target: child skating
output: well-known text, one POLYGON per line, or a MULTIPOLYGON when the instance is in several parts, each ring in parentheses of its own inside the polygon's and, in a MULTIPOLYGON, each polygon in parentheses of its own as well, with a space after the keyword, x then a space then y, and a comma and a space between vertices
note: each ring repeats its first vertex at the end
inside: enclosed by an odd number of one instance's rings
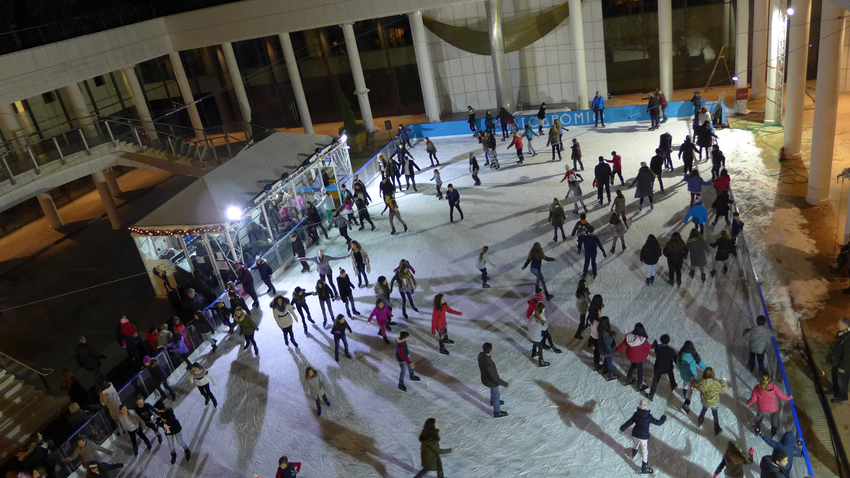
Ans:
POLYGON ((410 381, 419 381, 422 379, 414 373, 414 366, 411 359, 407 342, 410 334, 406 331, 401 331, 396 342, 396 350, 395 355, 400 367, 400 371, 398 388, 403 391, 407 391, 404 381, 405 376, 409 371, 410 381))
POLYGON ((386 344, 391 344, 387 337, 386 332, 391 330, 389 323, 392 317, 392 312, 390 308, 386 306, 383 300, 377 299, 375 307, 369 316, 367 322, 370 323, 374 319, 375 319, 379 328, 377 335, 382 336, 386 344))
POLYGON ((446 344, 454 344, 453 340, 449 339, 447 331, 446 313, 462 316, 462 313, 452 309, 447 305, 444 294, 437 294, 434 298, 432 313, 431 330, 432 335, 438 335, 439 345, 439 352, 445 355, 449 355, 448 351, 445 347, 446 344))
POLYGON ((654 474, 654 469, 648 466, 648 444, 651 437, 650 430, 650 425, 662 426, 666 420, 666 414, 657 419, 653 417, 645 400, 641 400, 637 410, 620 428, 620 432, 624 432, 630 427, 634 425, 632 433, 634 445, 631 450, 631 454, 633 458, 640 452, 642 459, 641 474, 654 474))
POLYGON ((482 275, 482 288, 490 288, 488 281, 489 275, 488 277, 487 267, 488 265, 493 266, 492 262, 488 260, 488 255, 490 252, 489 246, 484 246, 478 256, 476 264, 478 268, 482 275))

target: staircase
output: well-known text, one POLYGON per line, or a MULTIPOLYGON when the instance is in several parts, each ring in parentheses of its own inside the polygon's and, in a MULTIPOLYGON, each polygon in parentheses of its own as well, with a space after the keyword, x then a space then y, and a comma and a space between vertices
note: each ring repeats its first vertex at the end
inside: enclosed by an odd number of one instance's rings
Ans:
POLYGON ((148 169, 160 170, 191 177, 200 177, 219 164, 215 161, 202 163, 199 159, 187 156, 191 151, 179 151, 175 148, 171 151, 166 151, 152 147, 145 146, 143 147, 136 144, 124 141, 117 141, 112 154, 115 158, 115 164, 134 167, 142 167, 148 169))
POLYGON ((58 397, 51 396, 41 389, 25 382, 6 369, 0 369, 0 465, 15 456, 20 447, 32 433, 38 432, 58 417, 67 407, 70 403, 68 396, 58 397))

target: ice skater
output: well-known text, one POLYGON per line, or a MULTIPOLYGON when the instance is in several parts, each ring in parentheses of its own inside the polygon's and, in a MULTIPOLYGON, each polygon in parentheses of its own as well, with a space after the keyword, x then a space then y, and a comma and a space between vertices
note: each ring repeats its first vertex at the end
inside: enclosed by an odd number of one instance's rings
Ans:
POLYGON ((623 223, 627 229, 629 228, 626 215, 626 209, 625 198, 621 190, 617 189, 615 192, 615 197, 612 205, 610 210, 622 218, 623 223))
POLYGON ((696 199, 701 197, 703 187, 711 185, 713 183, 703 180, 696 168, 690 170, 690 174, 686 174, 683 180, 687 183, 687 187, 691 198, 690 206, 693 206, 696 199))
POLYGON ((615 343, 614 332, 610 324, 610 320, 608 316, 603 316, 598 319, 597 329, 599 354, 603 360, 602 375, 607 374, 606 380, 610 381, 618 379, 619 375, 615 373, 613 365, 613 358, 615 343))
POLYGON ((588 233, 579 239, 580 245, 584 245, 585 251, 584 250, 585 258, 582 279, 587 278, 588 266, 592 264, 592 273, 594 280, 597 276, 597 265, 596 261, 597 255, 597 249, 602 252, 604 258, 608 256, 598 237, 594 235, 591 229, 588 233))
POLYGON ((690 255, 690 269, 689 276, 693 279, 695 275, 695 270, 699 267, 701 274, 701 278, 704 283, 706 280, 705 268, 707 264, 707 254, 710 250, 707 242, 696 227, 691 230, 687 243, 688 255, 690 255))
MULTIPOLYGON (((323 326, 326 330, 328 327, 328 315, 330 315, 332 321, 335 316, 332 306, 332 302, 333 296, 330 289, 323 279, 319 279, 316 284, 314 295, 318 297, 323 317, 323 326)), ((334 279, 330 278, 331 282, 334 279)))
POLYGON ((508 416, 508 412, 501 410, 501 405, 505 403, 500 399, 500 386, 508 387, 509 383, 500 378, 495 364, 492 358, 493 347, 491 343, 487 342, 483 344, 482 349, 478 356, 478 363, 482 384, 490 389, 490 402, 494 410, 493 416, 496 418, 508 416))
POLYGON ((324 401, 325 405, 330 408, 331 404, 326 394, 327 385, 326 382, 313 367, 308 366, 305 370, 304 383, 305 390, 308 396, 316 401, 317 415, 321 417, 322 411, 321 403, 324 401))
POLYGON ((625 252, 625 245, 624 236, 628 228, 625 224, 624 220, 621 220, 619 215, 616 213, 612 213, 609 219, 609 225, 611 226, 612 234, 612 246, 610 250, 612 254, 616 253, 616 244, 618 239, 620 239, 622 251, 625 252))
POLYGON ((383 301, 388 308, 392 309, 392 305, 390 295, 392 292, 392 287, 387 281, 386 276, 379 276, 374 288, 375 298, 383 301))
POLYGON ((582 154, 579 142, 576 138, 573 138, 571 148, 571 159, 573 162, 573 169, 579 170, 578 166, 580 166, 582 171, 584 170, 583 164, 581 160, 582 158, 582 154))
POLYGON ((463 313, 452 309, 447 304, 444 294, 437 294, 434 298, 432 313, 431 328, 432 335, 438 335, 439 347, 439 352, 445 355, 449 355, 448 351, 445 347, 446 344, 454 344, 454 341, 448 338, 446 315, 448 313, 459 316, 463 313))
POLYGON ((536 116, 538 121, 538 135, 541 136, 543 135, 543 130, 545 121, 546 109, 546 102, 542 102, 540 107, 538 111, 536 116))
POLYGON ((141 394, 135 396, 135 404, 134 411, 139 418, 141 419, 145 426, 153 431, 159 443, 161 444, 163 439, 155 422, 156 414, 151 404, 146 403, 144 398, 141 394))
POLYGON ((625 336, 624 340, 616 347, 615 352, 619 352, 625 349, 630 365, 626 377, 626 386, 631 385, 636 382, 632 377, 632 373, 636 372, 637 388, 638 392, 642 392, 648 388, 643 380, 644 362, 648 357, 652 347, 649 342, 647 333, 642 323, 638 322, 635 325, 633 330, 625 336))
POLYGON ((253 299, 253 308, 259 308, 259 300, 255 289, 253 276, 250 270, 241 262, 235 262, 236 268, 234 272, 236 277, 235 285, 240 284, 243 286, 243 290, 253 299))
POLYGON ((355 200, 355 205, 357 206, 359 221, 360 219, 360 226, 359 231, 365 230, 364 229, 367 221, 371 226, 371 230, 375 232, 376 227, 371 219, 366 201, 358 196, 355 200))
POLYGON ((382 336, 386 344, 390 344, 386 334, 387 330, 391 331, 390 323, 392 316, 392 310, 386 306, 383 300, 377 299, 375 307, 368 317, 367 323, 371 323, 372 320, 375 319, 379 328, 377 335, 382 336))
POLYGON ((469 153, 469 170, 476 186, 481 185, 481 182, 478 176, 479 166, 476 157, 471 153, 469 153))
POLYGON ((653 192, 655 176, 645 162, 641 162, 641 166, 637 175, 628 188, 637 185, 635 194, 635 198, 639 200, 639 212, 643 211, 642 210, 644 198, 648 198, 651 210, 654 210, 653 199, 653 192))
POLYGON ((401 166, 401 170, 404 174, 406 179, 406 190, 409 190, 412 184, 414 191, 418 191, 416 187, 415 178, 415 173, 422 170, 419 167, 412 158, 405 157, 401 166))
POLYGON ((772 439, 778 432, 779 406, 777 400, 789 401, 793 399, 793 396, 787 395, 776 385, 771 382, 771 375, 765 370, 761 375, 761 382, 754 387, 751 396, 747 402, 748 407, 757 404, 757 409, 755 427, 760 428, 761 424, 765 417, 769 418, 771 429, 770 435, 772 439))
POLYGON ((722 230, 720 235, 714 243, 710 244, 711 247, 715 247, 717 249, 710 274, 713 278, 715 276, 718 263, 723 263, 723 272, 725 275, 728 271, 727 261, 731 255, 737 258, 737 250, 734 243, 726 230, 722 230))
POLYGON ((450 182, 447 187, 446 197, 450 206, 450 222, 453 223, 453 213, 456 208, 460 214, 460 220, 462 221, 464 217, 463 212, 461 208, 459 203, 460 197, 459 193, 453 186, 450 182))
POLYGON ((128 434, 132 445, 134 456, 138 456, 138 450, 137 437, 142 439, 149 451, 152 447, 151 441, 146 436, 144 430, 145 424, 143 420, 138 416, 134 410, 128 410, 127 406, 122 404, 119 408, 119 412, 116 420, 120 432, 128 434))
POLYGON ((532 141, 535 136, 540 136, 536 132, 535 134, 530 125, 526 124, 522 135, 525 139, 528 145, 528 149, 533 154, 531 155, 536 157, 537 153, 532 144, 532 141))
POLYGON ((337 227, 341 236, 346 240, 346 244, 349 246, 352 240, 348 234, 348 226, 349 224, 347 219, 340 215, 338 210, 333 210, 332 215, 333 222, 337 227))
POLYGON ((611 182, 613 186, 615 176, 619 176, 621 181, 621 185, 624 185, 624 181, 622 173, 622 160, 621 156, 616 153, 616 151, 612 151, 612 160, 605 160, 606 163, 612 163, 612 169, 611 182))
POLYGON ((488 259, 488 255, 490 252, 489 246, 484 246, 479 254, 476 264, 477 268, 481 272, 482 276, 482 288, 490 288, 488 281, 489 277, 487 269, 487 265, 493 266, 493 263, 488 259))
POLYGON ((685 225, 690 221, 692 221, 694 225, 694 229, 699 229, 700 234, 704 234, 704 226, 708 218, 708 214, 706 209, 702 203, 701 197, 696 197, 693 205, 689 209, 687 214, 683 222, 685 225))
POLYGON ((646 285, 650 285, 654 283, 656 272, 656 266, 662 254, 660 245, 654 235, 650 234, 647 239, 640 252, 640 261, 645 264, 646 274, 646 285))
POLYGON ((587 281, 580 278, 575 295, 576 299, 576 308, 579 315, 579 324, 576 332, 574 336, 575 339, 582 340, 582 333, 587 326, 586 323, 587 313, 591 298, 591 295, 589 290, 587 281))
POLYGON ((646 111, 650 114, 651 122, 651 126, 648 131, 654 131, 660 127, 660 112, 661 102, 659 98, 655 95, 655 92, 650 92, 647 106, 646 111))
POLYGON ((476 112, 474 108, 469 104, 467 114, 468 112, 468 121, 469 127, 474 137, 477 131, 476 124, 476 112))
POLYGON ((532 342, 531 359, 538 358, 538 367, 548 367, 551 363, 544 361, 543 355, 543 332, 544 328, 548 329, 548 323, 546 322, 544 313, 545 305, 543 302, 537 302, 535 309, 528 320, 527 327, 527 331, 528 339, 532 342))
POLYGON ((577 252, 581 253, 582 239, 583 237, 594 230, 593 226, 588 223, 586 214, 582 213, 579 220, 575 224, 570 237, 577 237, 577 252))
POLYGON ((673 149, 672 146, 672 136, 668 131, 660 135, 659 146, 659 150, 661 155, 664 159, 664 169, 666 170, 673 171, 674 169, 672 160, 671 155, 673 149))
MULTIPOLYGON (((302 258, 306 256, 306 252, 305 247, 301 239, 297 234, 293 233, 290 237, 291 241, 291 246, 293 253, 293 258, 302 258)), ((301 273, 310 272, 310 267, 308 263, 303 260, 299 260, 302 266, 301 273)))
POLYGON ((410 141, 411 137, 410 131, 411 132, 410 128, 402 124, 398 124, 397 138, 400 142, 401 146, 406 146, 409 148, 413 148, 410 141))
POLYGON ((390 281, 390 290, 397 281, 402 301, 402 314, 405 319, 409 319, 406 311, 408 302, 412 311, 419 312, 413 301, 413 296, 418 285, 414 276, 415 271, 404 259, 400 265, 395 271, 395 274, 390 281))
POLYGON ((568 180, 568 189, 567 194, 565 197, 565 201, 572 195, 574 199, 572 201, 574 208, 574 213, 579 214, 579 203, 587 214, 588 210, 583 200, 583 194, 579 183, 584 179, 572 169, 567 168, 567 171, 564 177, 561 181, 568 180))
POLYGON ((605 190, 609 204, 611 200, 610 186, 613 182, 613 173, 611 168, 605 161, 604 156, 599 156, 598 163, 595 167, 594 172, 597 185, 597 198, 600 204, 603 204, 603 189, 605 190))
POLYGON ((758 374, 765 372, 765 367, 764 358, 772 339, 777 336, 777 332, 768 326, 766 316, 759 315, 756 320, 756 326, 744 330, 743 335, 748 341, 749 355, 748 366, 748 370, 752 371, 757 361, 758 365, 758 374))
POLYGON ((312 318, 309 308, 306 302, 306 297, 315 294, 312 292, 308 292, 304 289, 300 287, 296 287, 293 291, 292 296, 292 302, 295 306, 301 318, 305 336, 309 336, 307 325, 307 321, 315 325, 315 323, 312 318), (304 312, 306 312, 306 317, 305 319, 304 312))
POLYGON ((711 409, 715 424, 714 429, 715 435, 719 435, 722 431, 719 421, 719 416, 720 394, 727 393, 727 384, 725 379, 721 380, 717 380, 713 369, 709 367, 703 370, 703 378, 700 380, 692 380, 692 388, 700 392, 702 407, 698 420, 698 426, 701 427, 708 409, 711 409))
POLYGON ((554 125, 549 129, 547 142, 546 147, 551 146, 552 150, 552 160, 554 163, 556 154, 557 152, 559 162, 562 158, 562 151, 560 141, 560 134, 557 128, 554 125))
POLYGON ((601 316, 601 311, 604 307, 604 301, 602 295, 596 293, 592 298, 588 308, 587 325, 589 329, 590 335, 587 346, 593 348, 593 355, 594 371, 599 371, 603 368, 600 359, 599 336, 598 332, 599 320, 601 316))
POLYGON ((356 310, 356 308, 353 297, 353 286, 348 275, 343 268, 339 268, 339 275, 336 279, 340 298, 344 303, 347 317, 352 319, 352 314, 356 315, 360 315, 360 312, 356 310))
POLYGON ((755 450, 751 447, 746 455, 738 444, 730 439, 727 445, 723 458, 714 472, 714 478, 716 478, 725 470, 725 478, 745 478, 745 473, 744 465, 748 465, 753 463, 755 450))
POLYGON ((390 195, 385 195, 385 207, 381 214, 381 215, 389 209, 389 217, 391 228, 391 235, 395 235, 397 233, 394 224, 394 219, 397 218, 404 228, 404 232, 408 232, 408 226, 403 220, 400 213, 397 202, 392 194, 390 195))
POLYGON ((153 406, 158 418, 157 423, 163 430, 167 440, 171 453, 171 465, 175 464, 177 455, 175 447, 175 441, 183 448, 185 459, 190 461, 192 453, 189 447, 182 438, 182 427, 175 415, 173 409, 166 407, 163 401, 159 400, 153 406))
POLYGON ((662 173, 663 173, 663 166, 665 159, 659 149, 655 149, 655 154, 650 160, 649 167, 651 171, 657 179, 660 187, 660 192, 664 192, 662 173))
POLYGON ((258 327, 249 314, 240 308, 237 308, 233 316, 235 325, 239 326, 242 334, 245 339, 245 343, 242 350, 247 350, 252 344, 256 356, 259 354, 258 347, 254 337, 255 332, 258 330, 258 327))
POLYGON ((283 334, 285 343, 288 348, 291 339, 293 345, 298 349, 298 345, 295 340, 292 328, 295 322, 299 321, 288 299, 281 295, 277 295, 270 305, 273 313, 274 320, 281 330, 283 334))
POLYGON ((358 241, 352 241, 350 246, 351 250, 352 266, 357 273, 358 284, 358 288, 362 288, 369 287, 369 281, 367 273, 371 273, 371 265, 369 256, 358 241))
POLYGON ((724 189, 714 200, 711 206, 715 213, 715 218, 712 223, 712 227, 716 225, 720 217, 723 217, 727 226, 731 224, 728 216, 731 209, 731 205, 736 203, 730 198, 728 191, 724 189))
POLYGON ((216 385, 216 382, 213 376, 200 363, 194 362, 190 371, 190 377, 192 382, 198 389, 200 393, 205 399, 205 406, 209 404, 211 400, 214 407, 217 408, 217 401, 211 390, 209 383, 216 385))
POLYGON ((660 381, 666 374, 670 382, 671 391, 675 392, 677 386, 674 373, 677 357, 677 353, 675 349, 669 346, 670 338, 668 334, 663 334, 660 338, 660 343, 654 342, 652 347, 656 355, 653 372, 653 380, 650 388, 646 396, 651 401, 653 400, 660 381))
POLYGON ((334 351, 335 361, 339 363, 339 343, 342 342, 344 346, 344 356, 350 359, 353 358, 349 352, 348 343, 346 333, 346 331, 351 332, 353 331, 342 314, 338 314, 335 319, 331 331, 334 341, 334 351))
POLYGON ((400 368, 398 388, 403 391, 407 391, 404 381, 405 376, 408 372, 411 381, 419 381, 422 379, 414 373, 414 365, 411 360, 407 341, 409 337, 409 333, 406 331, 401 331, 399 337, 396 341, 396 348, 395 355, 400 368))
POLYGON ((553 242, 557 243, 557 235, 559 228, 561 233, 562 239, 565 243, 566 239, 563 227, 566 220, 566 214, 560 202, 557 198, 554 198, 549 210, 548 223, 553 226, 554 232, 553 242))
POLYGON ((522 137, 524 137, 517 132, 513 137, 512 142, 506 147, 509 149, 515 146, 518 159, 517 164, 522 164, 524 160, 523 151, 523 146, 522 137))
POLYGON ((531 264, 531 272, 536 278, 535 288, 539 287, 541 283, 547 300, 551 300, 554 296, 554 295, 549 294, 541 269, 542 263, 544 261, 550 262, 556 260, 553 258, 547 257, 544 252, 542 246, 539 242, 535 242, 528 255, 527 259, 521 269, 524 270, 531 264))
POLYGON ((456 448, 442 449, 439 446, 440 439, 438 422, 433 418, 427 419, 419 436, 421 451, 422 470, 417 473, 414 478, 421 478, 433 471, 437 473, 438 478, 443 478, 443 468, 441 455, 446 454, 453 453, 456 448))
MULTIPOLYGON (((428 153, 431 164, 432 167, 440 165, 440 163, 436 155, 437 151, 436 147, 429 137, 425 137, 426 148, 426 152, 428 153)), ((474 109, 473 111, 473 117, 471 125, 474 133, 474 109)))
POLYGON ((683 385, 683 394, 684 402, 682 408, 687 415, 690 410, 691 397, 692 391, 691 383, 697 376, 698 368, 704 370, 708 368, 702 360, 691 341, 687 339, 679 351, 677 358, 677 365, 683 385))
MULTIPOLYGON (((256 261, 256 268, 261 277, 262 280, 267 287, 267 292, 272 295, 276 295, 276 290, 272 281, 273 269, 266 263, 268 262, 264 259, 261 258, 256 261)), ((727 222, 728 225, 728 219, 727 222)))
POLYGON ((630 426, 635 425, 632 431, 633 441, 633 446, 631 450, 631 454, 633 458, 640 452, 642 459, 641 474, 654 474, 654 469, 648 466, 648 444, 651 437, 650 430, 650 425, 662 426, 666 420, 666 414, 657 419, 653 417, 645 400, 640 400, 637 411, 620 427, 620 431, 625 432, 630 426))
POLYGON ((595 127, 599 127, 598 126, 601 119, 603 129, 605 126, 604 117, 605 99, 598 90, 592 100, 591 107, 592 111, 593 109, 594 115, 595 127))
POLYGON ((696 143, 698 148, 699 160, 702 161, 703 151, 705 151, 707 160, 710 156, 709 150, 712 147, 713 139, 717 138, 712 129, 710 122, 705 122, 695 129, 696 143))
POLYGON ((434 169, 432 178, 429 180, 435 181, 436 191, 436 196, 439 200, 443 200, 443 195, 441 190, 442 184, 441 176, 438 169, 434 169))
MULTIPOLYGON (((301 462, 292 462, 290 463, 287 456, 282 456, 279 460, 279 465, 276 474, 275 478, 296 478, 297 473, 300 473, 301 469, 301 462)), ((254 478, 258 478, 256 475, 254 478)))
POLYGON ((687 246, 678 232, 673 232, 671 238, 665 246, 662 252, 667 259, 669 274, 669 284, 672 286, 676 284, 681 287, 681 271, 685 258, 688 254, 688 250, 687 246))
POLYGON ((317 270, 322 281, 330 287, 332 293, 332 297, 336 298, 338 294, 333 284, 333 274, 330 262, 347 258, 352 254, 348 254, 343 256, 328 256, 323 249, 319 249, 316 257, 301 257, 299 260, 314 262, 317 264, 317 270))
POLYGON ((691 136, 687 135, 684 141, 680 146, 678 155, 679 159, 682 159, 684 164, 684 173, 687 174, 693 169, 694 161, 694 153, 698 153, 698 149, 691 140, 691 136))

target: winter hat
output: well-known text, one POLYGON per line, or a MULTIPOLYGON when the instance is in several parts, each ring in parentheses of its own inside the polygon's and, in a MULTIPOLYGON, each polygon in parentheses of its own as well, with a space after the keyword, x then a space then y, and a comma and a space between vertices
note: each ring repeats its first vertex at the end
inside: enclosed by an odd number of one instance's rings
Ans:
POLYGON ((125 317, 123 317, 120 319, 120 323, 123 324, 127 323, 130 321, 125 317))
POLYGON ((640 163, 641 167, 645 167, 647 166, 646 162, 642 162, 640 163))
POLYGON ((695 204, 701 204, 702 200, 700 196, 696 196, 695 199, 695 204))
POLYGON ((146 355, 143 359, 143 363, 146 365, 150 364, 152 361, 151 357, 150 357, 146 355))
POLYGON ((544 298, 543 294, 538 292, 534 297, 534 300, 538 302, 542 302, 544 299, 544 298))
POLYGON ((646 400, 640 400, 638 408, 641 410, 647 410, 648 408, 648 404, 646 400))

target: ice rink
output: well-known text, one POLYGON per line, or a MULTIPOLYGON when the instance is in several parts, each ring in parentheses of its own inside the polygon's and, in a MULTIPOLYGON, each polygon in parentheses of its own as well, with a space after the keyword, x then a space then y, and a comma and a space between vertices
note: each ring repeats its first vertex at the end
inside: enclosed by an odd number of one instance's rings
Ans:
MULTIPOLYGON (((553 243, 547 216, 552 199, 565 197, 564 166, 570 164, 568 147, 562 162, 552 162, 543 137, 533 140, 541 154, 517 166, 514 152, 499 141, 500 171, 483 168, 483 154, 479 155, 481 186, 473 186, 466 155, 481 148, 470 136, 435 139, 444 187, 452 182, 459 191, 465 219, 450 225, 446 200, 437 201, 423 142, 417 143, 412 151, 423 170, 417 176, 418 192, 399 193, 400 212, 411 230, 393 237, 375 183, 370 188, 377 231, 350 232, 371 256, 371 284, 381 275, 391 278, 400 259, 407 259, 415 269, 419 287, 414 298, 420 311, 402 319, 398 292, 393 294, 397 322, 390 337, 405 329, 410 333, 409 347, 421 382, 406 382, 408 392, 397 389, 398 368, 393 345, 386 345, 365 318, 375 305, 372 288, 355 290, 355 299, 362 316, 350 322, 354 332, 348 335, 353 357, 334 363, 332 335, 321 327, 321 312, 316 298, 307 300, 318 325, 309 327, 310 337, 305 339, 300 323, 293 328, 301 349, 286 346, 268 308, 272 296, 262 296, 262 307, 253 313, 258 322, 259 359, 241 348, 241 336, 234 334, 214 354, 204 353, 200 360, 214 374, 219 408, 208 407, 185 375, 178 381, 176 412, 195 456, 172 465, 165 443, 133 458, 127 437, 117 438, 115 461, 125 461, 121 477, 273 477, 281 454, 303 464, 302 477, 412 477, 420 468, 418 435, 426 418, 436 417, 441 427, 441 447, 458 450, 442 457, 446 476, 472 478, 503 476, 554 477, 621 477, 638 473, 641 459, 630 457, 631 431, 619 431, 642 397, 622 379, 629 364, 623 352, 614 358, 621 380, 609 382, 592 370, 591 350, 573 337, 578 322, 574 294, 583 263, 572 241, 553 243), (554 299, 546 306, 555 342, 565 353, 544 352, 549 368, 538 368, 525 333, 525 303, 534 293, 534 276, 520 269, 535 240, 557 261, 544 263, 542 270, 554 299), (480 381, 476 358, 484 342, 494 343, 493 360, 510 387, 501 389, 508 417, 493 419, 487 390, 480 381), (464 315, 448 317, 451 356, 439 355, 436 337, 430 334, 431 301, 436 293, 445 293, 448 304, 464 315), (332 406, 317 417, 314 403, 302 390, 303 369, 311 364, 327 378, 332 406), (483 289, 475 261, 482 245, 491 247, 490 289, 483 289)), ((673 395, 665 378, 651 407, 654 416, 668 415, 666 425, 652 428, 649 463, 660 477, 711 476, 730 438, 756 450, 756 462, 770 449, 749 431, 755 413, 744 404, 757 380, 746 368, 747 347, 740 334, 753 323, 743 290, 740 260, 731 259, 729 273, 704 282, 684 275, 682 288, 668 286, 666 260, 660 260, 655 284, 647 287, 638 254, 648 234, 655 234, 663 246, 673 231, 690 232, 683 222, 690 199, 674 150, 675 173, 664 173, 665 193, 655 192, 655 209, 639 212, 633 189, 624 189, 630 229, 625 235, 627 250, 599 259, 599 278, 589 279, 591 294, 602 294, 619 342, 637 321, 644 323, 652 341, 667 332, 677 350, 685 340, 692 340, 706 363, 729 382, 730 392, 721 399, 721 436, 715 436, 710 412, 702 429, 697 428, 698 394, 688 416, 682 412, 681 388, 673 395)), ((583 187, 591 221, 607 252, 611 246, 609 202, 600 208, 591 184, 598 155, 622 154, 627 187, 643 161, 650 161, 662 132, 671 132, 676 151, 688 132, 688 120, 673 119, 652 133, 644 123, 618 123, 601 130, 579 126, 564 135, 564 143, 578 136, 584 156, 583 187)), ((724 130, 717 133, 735 187, 736 170, 761 168, 760 152, 748 132, 724 130)), ((277 289, 288 294, 297 286, 314 289, 317 272, 301 274, 296 264, 274 278, 277 289)), ((330 242, 321 241, 327 255, 346 255, 345 241, 332 229, 330 242)), ((710 243, 718 236, 723 222, 705 229, 710 243)), ((354 276, 352 262, 348 259, 333 264, 354 276)), ((566 203, 568 235, 577 217, 566 203)), ((712 204, 714 188, 704 188, 704 203, 712 204)), ((646 383, 652 380, 652 354, 646 364, 646 383)), ((708 163, 698 164, 704 178, 711 179, 708 163)), ((344 312, 343 302, 333 302, 335 313, 344 312)), ((758 476, 756 464, 747 476, 758 476)))

